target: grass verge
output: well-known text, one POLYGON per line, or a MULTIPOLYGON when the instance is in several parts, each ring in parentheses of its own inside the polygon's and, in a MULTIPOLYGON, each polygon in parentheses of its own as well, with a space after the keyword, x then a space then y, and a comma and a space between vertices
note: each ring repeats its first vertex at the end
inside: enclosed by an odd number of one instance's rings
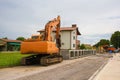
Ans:
POLYGON ((30 56, 28 55, 24 55, 19 53, 21 52, 3 52, 1 53, 0 51, 0 68, 9 67, 17 66, 21 65, 20 61, 21 63, 21 58, 26 56, 30 56))

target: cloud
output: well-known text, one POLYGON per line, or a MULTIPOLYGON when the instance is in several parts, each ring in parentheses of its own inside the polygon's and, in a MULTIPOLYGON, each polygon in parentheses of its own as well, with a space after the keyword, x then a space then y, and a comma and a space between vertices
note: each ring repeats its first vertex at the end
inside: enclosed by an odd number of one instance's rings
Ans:
POLYGON ((100 41, 102 39, 106 39, 110 40, 112 33, 108 33, 106 34, 98 34, 88 35, 84 35, 78 36, 78 39, 81 40, 81 44, 92 44, 93 45, 100 41))
POLYGON ((107 19, 120 19, 120 16, 112 16, 114 17, 110 17, 107 19))
MULTIPOLYGON (((88 37, 91 38, 93 38, 89 35, 102 34, 109 34, 114 32, 115 31, 120 30, 120 16, 120 0, 78 0, 0 0, 0 37, 8 37, 14 39, 19 36, 25 36, 27 37, 39 30, 44 28, 45 24, 50 20, 54 18, 58 15, 62 16, 61 17, 61 26, 71 26, 71 24, 77 24, 79 28, 79 30, 83 36, 85 35, 87 36, 83 38, 86 42, 90 42, 92 41, 87 41, 88 37)), ((100 36, 101 38, 103 37, 101 36, 100 36)), ((95 42, 94 39, 93 42, 95 42)))

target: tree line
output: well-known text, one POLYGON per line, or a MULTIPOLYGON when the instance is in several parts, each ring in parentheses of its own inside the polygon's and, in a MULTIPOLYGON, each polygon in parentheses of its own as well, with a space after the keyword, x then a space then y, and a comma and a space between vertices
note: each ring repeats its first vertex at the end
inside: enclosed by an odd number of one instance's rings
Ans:
POLYGON ((110 40, 105 39, 101 39, 99 42, 94 45, 94 47, 97 47, 106 45, 110 46, 111 45, 117 49, 118 48, 120 48, 120 31, 115 31, 117 32, 114 32, 111 36, 110 40))
MULTIPOLYGON (((26 38, 21 36, 19 37, 17 37, 16 40, 24 41, 26 38)), ((9 39, 7 37, 3 37, 2 39, 9 39)))
MULTIPOLYGON (((113 45, 113 47, 118 48, 120 48, 120 31, 115 31, 111 36, 110 40, 106 39, 102 39, 94 45, 92 46, 97 47, 107 45, 109 45, 107 46, 113 45)), ((21 36, 22 37, 17 37, 16 40, 24 41, 26 38, 21 36)), ((81 49, 86 49, 85 45, 83 44, 77 46, 81 49)), ((2 38, 5 39, 9 39, 6 37, 2 38)))

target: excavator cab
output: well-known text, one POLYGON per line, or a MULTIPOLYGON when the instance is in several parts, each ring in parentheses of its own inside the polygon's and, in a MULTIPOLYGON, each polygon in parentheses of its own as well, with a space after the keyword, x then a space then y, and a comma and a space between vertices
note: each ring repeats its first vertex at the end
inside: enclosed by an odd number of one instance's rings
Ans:
POLYGON ((33 35, 32 34, 31 39, 36 40, 36 39, 40 39, 40 35, 33 35))
POLYGON ((26 39, 25 42, 29 42, 38 41, 43 41, 44 37, 43 35, 37 34, 33 34, 31 37, 31 38, 26 39))

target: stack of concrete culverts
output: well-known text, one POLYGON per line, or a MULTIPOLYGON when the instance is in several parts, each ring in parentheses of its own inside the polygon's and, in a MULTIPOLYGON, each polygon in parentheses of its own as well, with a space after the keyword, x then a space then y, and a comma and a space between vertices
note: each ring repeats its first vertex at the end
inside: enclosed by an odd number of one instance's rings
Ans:
POLYGON ((74 59, 87 56, 91 55, 95 55, 96 53, 96 51, 94 50, 61 50, 61 54, 63 57, 63 59, 74 59))

